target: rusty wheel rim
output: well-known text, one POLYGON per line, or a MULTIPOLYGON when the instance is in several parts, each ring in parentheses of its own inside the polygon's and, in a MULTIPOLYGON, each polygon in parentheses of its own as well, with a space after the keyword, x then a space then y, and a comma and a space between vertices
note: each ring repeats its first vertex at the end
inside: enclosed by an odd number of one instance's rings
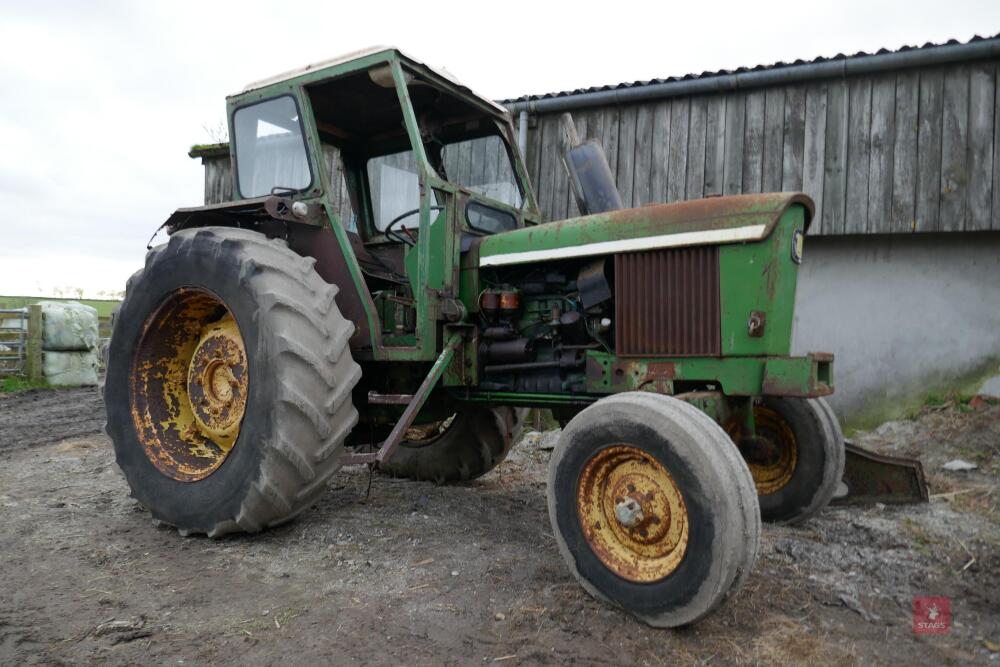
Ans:
POLYGON ((246 407, 249 385, 246 348, 236 320, 221 298, 201 288, 181 288, 171 293, 146 321, 136 350, 131 375, 131 410, 139 441, 148 459, 161 473, 175 480, 189 482, 204 479, 222 465, 235 446, 246 407))
POLYGON ((754 419, 756 430, 755 438, 747 439, 742 438, 743 429, 739 423, 731 423, 726 430, 740 448, 741 453, 749 468, 759 495, 767 495, 775 493, 787 486, 794 474, 797 464, 797 440, 789 423, 777 412, 765 406, 757 405, 754 409, 754 419))
POLYGON ((410 448, 420 448, 429 446, 437 442, 454 425, 455 421, 458 417, 457 413, 445 419, 414 425, 407 429, 404 434, 404 439, 401 445, 410 448))
POLYGON ((674 572, 682 561, 688 544, 689 526, 687 511, 680 489, 664 466, 647 452, 631 445, 621 444, 602 449, 589 459, 582 472, 577 485, 577 502, 578 516, 586 541, 602 563, 618 576, 633 582, 646 583, 661 580, 674 572))

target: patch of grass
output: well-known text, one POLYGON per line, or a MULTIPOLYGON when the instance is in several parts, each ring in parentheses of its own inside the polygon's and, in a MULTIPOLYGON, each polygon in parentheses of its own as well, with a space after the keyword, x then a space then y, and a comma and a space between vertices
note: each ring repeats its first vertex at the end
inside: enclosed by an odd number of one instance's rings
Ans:
POLYGON ((951 399, 946 395, 933 393, 928 395, 925 397, 924 406, 933 407, 941 406, 948 402, 951 399))
POLYGON ((31 389, 46 388, 50 388, 48 382, 44 380, 32 381, 27 378, 18 376, 4 377, 0 382, 0 393, 10 393, 24 391, 31 389))

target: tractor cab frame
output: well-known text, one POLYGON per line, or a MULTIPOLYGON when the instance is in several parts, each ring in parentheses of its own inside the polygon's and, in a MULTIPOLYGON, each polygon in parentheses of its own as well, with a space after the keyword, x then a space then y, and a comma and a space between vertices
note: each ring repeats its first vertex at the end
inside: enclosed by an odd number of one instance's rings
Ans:
POLYGON ((505 110, 445 76, 394 49, 379 49, 320 64, 248 85, 245 90, 227 99, 236 206, 278 196, 283 201, 272 204, 292 220, 320 226, 321 230, 296 233, 290 244, 306 254, 317 256, 319 273, 342 287, 341 306, 358 327, 351 346, 357 359, 434 361, 442 348, 440 320, 460 319, 463 307, 459 300, 459 254, 478 237, 540 223, 538 208, 505 110))

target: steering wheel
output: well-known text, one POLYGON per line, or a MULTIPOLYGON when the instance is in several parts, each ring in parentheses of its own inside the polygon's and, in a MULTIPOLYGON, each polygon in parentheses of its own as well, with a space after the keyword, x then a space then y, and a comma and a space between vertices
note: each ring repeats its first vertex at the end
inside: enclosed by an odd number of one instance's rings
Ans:
MULTIPOLYGON (((407 218, 419 213, 421 209, 415 208, 402 213, 389 222, 384 231, 385 236, 391 240, 403 243, 413 247, 416 243, 416 239, 408 227, 401 227, 402 231, 407 235, 404 236, 398 231, 392 228, 407 218)), ((430 211, 443 210, 445 206, 431 206, 430 211)))

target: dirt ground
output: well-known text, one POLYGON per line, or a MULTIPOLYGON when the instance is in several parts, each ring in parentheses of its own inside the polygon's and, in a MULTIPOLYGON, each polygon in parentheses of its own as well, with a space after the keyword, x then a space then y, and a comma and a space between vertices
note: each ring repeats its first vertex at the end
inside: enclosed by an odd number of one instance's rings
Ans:
POLYGON ((325 498, 293 524, 259 535, 223 539, 181 538, 172 530, 154 528, 146 511, 131 499, 103 430, 103 409, 93 390, 52 390, 0 396, 0 664, 297 664, 456 665, 569 664, 573 665, 796 664, 1000 664, 1000 468, 1000 407, 978 402, 928 407, 914 420, 889 423, 855 440, 877 450, 921 457, 934 494, 929 505, 901 507, 831 508, 801 528, 766 526, 755 572, 731 603, 693 627, 674 631, 648 629, 627 614, 591 599, 572 579, 557 553, 546 513, 544 482, 551 436, 529 435, 499 469, 473 484, 445 487, 373 477, 365 469, 346 469, 336 475, 325 498), (950 596, 954 623, 948 636, 913 635, 910 608, 914 595, 950 596), (976 462, 976 472, 947 473, 940 466, 954 457, 976 462))

